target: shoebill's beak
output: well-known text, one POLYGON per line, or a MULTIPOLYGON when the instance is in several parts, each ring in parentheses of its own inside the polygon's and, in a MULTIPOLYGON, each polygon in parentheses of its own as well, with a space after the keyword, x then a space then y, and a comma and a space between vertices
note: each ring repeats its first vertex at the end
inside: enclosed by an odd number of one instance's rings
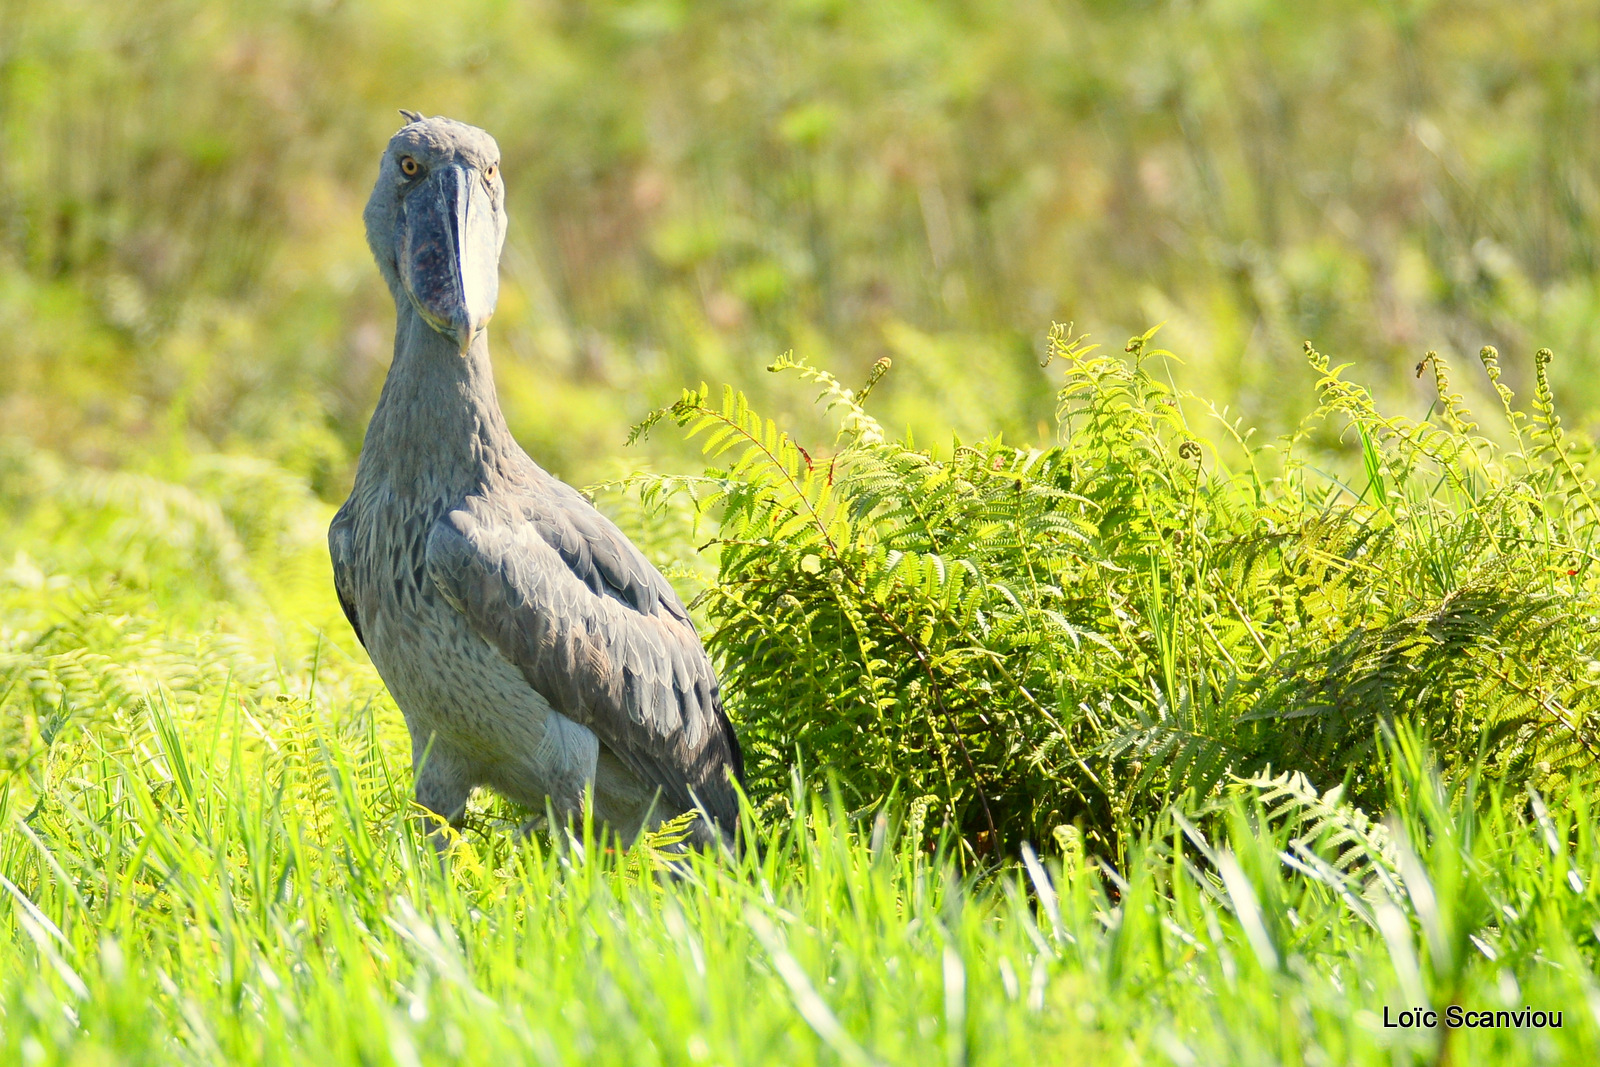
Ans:
POLYGON ((466 164, 454 163, 437 168, 403 198, 396 233, 396 261, 402 281, 413 307, 437 331, 453 338, 463 353, 492 317, 497 299, 499 244, 493 201, 480 171, 466 164))

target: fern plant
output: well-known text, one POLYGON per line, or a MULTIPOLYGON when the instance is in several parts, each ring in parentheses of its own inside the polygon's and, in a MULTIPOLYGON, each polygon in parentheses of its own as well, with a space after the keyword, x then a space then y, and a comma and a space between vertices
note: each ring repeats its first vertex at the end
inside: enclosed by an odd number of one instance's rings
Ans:
POLYGON ((636 477, 643 500, 690 499, 698 522, 710 524, 718 576, 697 601, 747 748, 753 796, 772 808, 786 804, 792 767, 866 809, 899 792, 963 831, 977 854, 1018 841, 1080 840, 1112 853, 1171 801, 1214 796, 1231 777, 1279 773, 1361 804, 1384 787, 1376 736, 1383 724, 1407 723, 1448 762, 1474 762, 1506 782, 1536 784, 1576 774, 1588 781, 1600 752, 1596 707, 1595 490, 1584 472, 1591 450, 1561 430, 1540 352, 1533 415, 1518 413, 1491 349, 1482 356, 1507 420, 1505 448, 1480 432, 1437 354, 1426 357, 1440 400, 1424 420, 1382 415, 1368 393, 1307 345, 1320 407, 1296 434, 1270 450, 1201 399, 1173 387, 1150 331, 1113 356, 1058 327, 1049 356, 1062 372, 1055 443, 1046 448, 956 441, 943 457, 892 438, 862 403, 888 365, 882 360, 859 395, 826 373, 787 356, 771 367, 813 384, 840 427, 830 448, 802 446, 730 388, 690 390, 635 431, 671 419, 700 442, 712 465, 699 478, 636 477))

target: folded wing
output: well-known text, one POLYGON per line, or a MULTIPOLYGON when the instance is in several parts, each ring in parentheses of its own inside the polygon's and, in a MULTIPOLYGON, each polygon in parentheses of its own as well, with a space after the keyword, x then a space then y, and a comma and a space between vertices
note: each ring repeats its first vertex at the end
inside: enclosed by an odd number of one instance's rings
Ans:
POLYGON ((427 574, 449 603, 464 615, 473 629, 517 666, 530 685, 557 710, 585 726, 645 783, 661 789, 664 801, 682 811, 698 804, 727 831, 737 823, 737 796, 732 782, 742 779, 742 753, 722 706, 714 672, 683 605, 664 578, 615 527, 570 488, 547 475, 525 491, 472 499, 434 524, 426 549, 427 574))

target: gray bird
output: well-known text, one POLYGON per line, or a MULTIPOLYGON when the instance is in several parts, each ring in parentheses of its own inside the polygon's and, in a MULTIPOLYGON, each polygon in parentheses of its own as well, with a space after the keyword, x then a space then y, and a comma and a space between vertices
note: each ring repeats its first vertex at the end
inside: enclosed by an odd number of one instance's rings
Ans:
POLYGON ((513 440, 498 404, 485 329, 497 301, 499 259, 507 224, 498 145, 485 131, 455 121, 403 112, 408 121, 387 145, 364 217, 368 241, 398 310, 394 358, 365 437, 353 488, 328 531, 335 583, 341 606, 404 715, 411 737, 417 801, 432 812, 458 824, 471 789, 484 785, 525 806, 575 818, 592 795, 593 815, 627 841, 666 818, 699 808, 690 838, 702 844, 731 839, 743 770, 740 745, 721 704, 718 682, 684 605, 663 576, 616 527, 574 490, 539 467, 513 440))

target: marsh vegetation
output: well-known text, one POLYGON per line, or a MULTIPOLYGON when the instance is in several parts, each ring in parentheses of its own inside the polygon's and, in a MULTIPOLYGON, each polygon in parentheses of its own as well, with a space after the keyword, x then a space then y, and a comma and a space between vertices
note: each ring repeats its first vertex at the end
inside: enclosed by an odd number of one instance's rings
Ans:
POLYGON ((1599 19, 1592 3, 1417 5, 634 3, 406 4, 0 3, 0 1060, 9 1063, 522 1063, 1587 1062, 1600 1059, 1599 504, 1594 455, 1599 19), (412 804, 405 727, 333 600, 324 537, 384 370, 388 301, 361 241, 358 209, 397 105, 473 118, 499 136, 515 215, 493 345, 512 428, 535 457, 590 492, 692 601, 749 760, 744 854, 674 858, 669 833, 619 854, 591 826, 515 839, 526 812, 482 796, 443 869, 412 804), (1402 1008, 1562 1011, 1561 1029, 1404 1029, 1384 1025, 1402 1008))

